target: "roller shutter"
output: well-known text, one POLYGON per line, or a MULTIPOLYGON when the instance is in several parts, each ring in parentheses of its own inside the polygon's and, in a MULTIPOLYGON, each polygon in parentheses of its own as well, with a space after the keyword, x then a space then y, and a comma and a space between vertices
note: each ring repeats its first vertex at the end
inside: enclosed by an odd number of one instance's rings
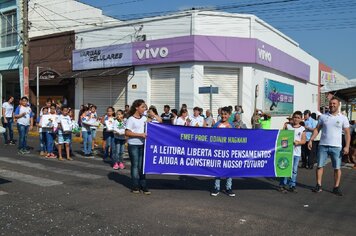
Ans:
POLYGON ((127 85, 127 74, 123 73, 114 77, 90 78, 83 78, 84 98, 84 104, 89 103, 95 104, 97 107, 97 112, 99 116, 105 115, 107 106, 114 106, 115 110, 119 109, 123 109, 127 101, 126 91, 127 85))
POLYGON ((168 67, 166 68, 155 68, 151 69, 151 104, 148 105, 153 105, 157 108, 159 115, 163 112, 163 105, 170 105, 171 109, 175 108, 179 109, 179 67, 168 67))
MULTIPOLYGON (((210 67, 209 67, 204 67, 204 77, 203 82, 204 86, 208 86, 212 85, 214 87, 219 87, 219 94, 213 94, 212 111, 214 117, 216 117, 218 108, 231 105, 233 107, 239 104, 238 98, 238 94, 239 88, 238 90, 239 81, 238 77, 239 73, 239 69, 235 68, 210 67)), ((204 98, 203 107, 204 111, 210 108, 209 98, 210 94, 203 94, 204 98)))

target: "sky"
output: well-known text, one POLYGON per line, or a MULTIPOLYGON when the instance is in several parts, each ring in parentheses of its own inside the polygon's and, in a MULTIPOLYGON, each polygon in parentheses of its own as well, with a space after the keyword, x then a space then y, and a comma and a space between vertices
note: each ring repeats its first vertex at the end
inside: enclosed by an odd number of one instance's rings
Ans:
POLYGON ((356 0, 234 0, 127 0, 79 0, 79 1, 99 8, 103 10, 103 14, 111 16, 122 20, 126 20, 168 14, 192 8, 207 8, 222 11, 236 13, 244 13, 253 14, 265 21, 291 38, 299 44, 301 48, 322 62, 335 70, 349 79, 356 79, 356 0))

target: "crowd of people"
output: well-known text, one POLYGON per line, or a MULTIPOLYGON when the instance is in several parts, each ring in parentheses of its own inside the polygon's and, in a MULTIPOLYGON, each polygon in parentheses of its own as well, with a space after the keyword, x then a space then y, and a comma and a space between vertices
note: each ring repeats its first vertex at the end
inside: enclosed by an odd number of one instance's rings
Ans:
MULTIPOLYGON (((140 99, 133 102, 132 106, 126 105, 123 110, 108 106, 102 117, 97 114, 97 107, 93 104, 82 104, 77 121, 74 117, 74 110, 62 103, 58 104, 48 97, 46 104, 39 110, 39 115, 36 119, 30 107, 28 97, 21 97, 18 107, 14 108, 14 98, 10 97, 3 103, 2 122, 4 130, 4 143, 8 145, 15 145, 13 126, 15 122, 19 133, 18 146, 18 154, 23 155, 30 153, 27 143, 28 131, 33 129, 34 124, 38 127, 40 148, 40 156, 62 160, 71 160, 74 155, 72 145, 72 136, 76 135, 82 138, 83 146, 82 155, 89 158, 96 155, 95 149, 98 145, 95 142, 98 129, 102 130, 102 144, 103 158, 111 160, 113 170, 125 169, 124 158, 124 153, 127 148, 131 164, 132 192, 150 194, 143 171, 144 146, 146 135, 145 128, 147 122, 152 122, 173 125, 202 127, 247 129, 247 125, 241 120, 244 113, 242 106, 228 106, 219 108, 217 117, 215 119, 210 110, 206 110, 204 115, 202 107, 193 107, 193 114, 189 114, 187 105, 183 103, 179 110, 171 109, 169 105, 164 106, 164 111, 160 116, 155 106, 148 107, 144 101, 140 99)), ((327 157, 330 156, 334 170, 335 179, 333 193, 340 196, 342 195, 340 188, 341 170, 341 158, 345 156, 354 157, 355 149, 350 147, 352 133, 354 143, 356 125, 350 127, 348 119, 339 112, 340 101, 334 97, 330 102, 329 107, 330 111, 326 114, 312 113, 308 110, 294 112, 282 128, 294 131, 294 143, 292 176, 288 178, 281 178, 279 188, 282 193, 297 192, 296 188, 298 167, 312 169, 317 163, 316 180, 317 184, 313 191, 318 192, 322 191, 321 183, 323 172, 327 157), (301 166, 297 165, 301 158, 301 166), (350 150, 353 155, 348 155, 350 150)), ((255 128, 269 129, 271 125, 271 116, 257 109, 251 120, 251 124, 255 128)), ((232 190, 232 177, 227 177, 225 193, 234 198, 235 194, 232 190)), ((210 196, 217 196, 220 192, 220 178, 215 178, 214 185, 210 196)))

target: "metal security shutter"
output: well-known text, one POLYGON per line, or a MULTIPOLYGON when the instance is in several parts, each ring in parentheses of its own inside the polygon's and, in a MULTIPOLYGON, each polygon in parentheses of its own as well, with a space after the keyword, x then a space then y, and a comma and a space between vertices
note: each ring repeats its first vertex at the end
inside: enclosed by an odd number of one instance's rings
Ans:
POLYGON ((120 109, 124 109, 126 102, 127 73, 123 73, 114 77, 90 78, 84 78, 83 80, 84 100, 84 104, 89 103, 95 104, 97 107, 97 112, 99 116, 104 115, 108 106, 114 106, 115 110, 120 109))
MULTIPOLYGON (((204 77, 203 82, 204 86, 208 86, 212 85, 214 87, 219 87, 219 94, 213 94, 212 111, 214 118, 217 116, 217 112, 218 108, 231 105, 233 107, 238 104, 238 86, 239 82, 238 81, 239 69, 235 68, 208 67, 204 67, 204 77)), ((208 94, 204 94, 204 100, 203 107, 204 111, 210 108, 209 97, 211 96, 208 94)))
POLYGON ((179 109, 179 67, 168 67, 166 68, 157 68, 151 69, 151 104, 148 105, 153 105, 157 108, 159 115, 163 112, 163 105, 170 105, 171 109, 175 108, 179 109))

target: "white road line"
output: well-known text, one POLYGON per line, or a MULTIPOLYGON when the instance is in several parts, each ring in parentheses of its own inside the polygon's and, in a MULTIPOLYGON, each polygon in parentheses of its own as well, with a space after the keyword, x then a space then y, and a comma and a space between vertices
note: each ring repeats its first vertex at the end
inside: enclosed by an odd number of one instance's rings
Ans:
POLYGON ((3 195, 9 194, 8 193, 4 191, 0 191, 0 196, 3 195))
POLYGON ((39 163, 34 163, 27 161, 10 158, 4 157, 0 157, 0 161, 4 162, 23 166, 27 167, 41 170, 50 172, 55 173, 72 176, 88 179, 97 179, 102 178, 102 176, 93 174, 80 172, 81 171, 63 169, 59 168, 46 166, 39 163))
POLYGON ((44 187, 59 185, 63 184, 63 182, 59 181, 52 180, 44 178, 34 176, 21 173, 9 170, 1 169, 0 170, 0 176, 11 179, 16 180, 23 182, 32 184, 44 187))

